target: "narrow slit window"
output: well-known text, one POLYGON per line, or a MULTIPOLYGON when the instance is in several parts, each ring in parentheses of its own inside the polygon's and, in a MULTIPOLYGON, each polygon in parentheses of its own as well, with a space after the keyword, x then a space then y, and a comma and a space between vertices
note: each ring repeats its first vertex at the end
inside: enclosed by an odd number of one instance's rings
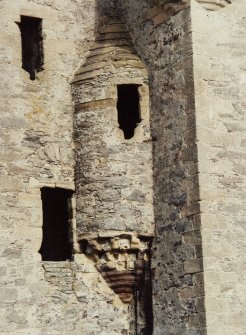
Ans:
POLYGON ((45 187, 41 189, 41 193, 43 212, 43 238, 41 247, 39 251, 42 257, 42 261, 64 261, 72 258, 72 245, 70 239, 70 226, 69 221, 70 217, 68 203, 71 198, 73 193, 72 191, 60 188, 51 188, 45 187))
POLYGON ((139 97, 138 89, 139 85, 133 84, 125 84, 121 85, 117 86, 118 99, 117 103, 118 117, 119 128, 124 132, 124 139, 131 139, 134 135, 134 131, 137 125, 137 124, 141 122, 140 114, 139 97))
POLYGON ((35 80, 37 72, 43 71, 44 59, 43 47, 42 28, 42 19, 38 18, 31 17, 25 16, 21 16, 21 21, 18 25, 21 32, 22 56, 22 68, 29 73, 31 80, 35 80))

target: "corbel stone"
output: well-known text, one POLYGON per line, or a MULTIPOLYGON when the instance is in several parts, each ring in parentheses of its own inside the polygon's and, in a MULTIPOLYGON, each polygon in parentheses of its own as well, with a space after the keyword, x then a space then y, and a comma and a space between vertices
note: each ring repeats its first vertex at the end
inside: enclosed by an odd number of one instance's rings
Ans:
MULTIPOLYGON (((186 7, 190 0, 155 0, 155 3, 160 6, 167 12, 173 12, 174 14, 186 7)), ((218 10, 232 3, 232 0, 196 0, 201 6, 209 10, 218 10)))
POLYGON ((232 3, 232 1, 230 0, 196 0, 201 6, 208 10, 214 11, 219 10, 223 8, 232 3))
POLYGON ((125 303, 129 303, 136 292, 142 290, 145 282, 145 271, 149 268, 150 256, 150 251, 152 236, 140 235, 136 233, 122 232, 105 232, 103 233, 93 234, 88 233, 80 235, 79 240, 82 252, 89 258, 93 260, 97 269, 102 275, 112 290, 119 295, 120 299, 125 303))
POLYGON ((154 0, 154 6, 152 7, 143 14, 143 21, 148 20, 152 20, 155 26, 160 24, 164 22, 170 18, 172 16, 176 14, 189 6, 190 2, 190 0, 154 0))
POLYGON ((185 8, 186 8, 190 1, 191 0, 155 0, 156 4, 160 6, 165 13, 169 16, 175 15, 177 13, 185 8))

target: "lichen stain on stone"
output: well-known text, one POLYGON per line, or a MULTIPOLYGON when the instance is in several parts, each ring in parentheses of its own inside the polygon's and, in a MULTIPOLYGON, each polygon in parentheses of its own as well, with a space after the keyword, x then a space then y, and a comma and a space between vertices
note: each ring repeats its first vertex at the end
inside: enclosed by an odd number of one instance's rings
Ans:
POLYGON ((26 115, 29 120, 32 120, 38 115, 44 114, 44 110, 41 106, 43 103, 41 98, 37 96, 31 96, 29 100, 30 102, 32 111, 27 113, 26 115))

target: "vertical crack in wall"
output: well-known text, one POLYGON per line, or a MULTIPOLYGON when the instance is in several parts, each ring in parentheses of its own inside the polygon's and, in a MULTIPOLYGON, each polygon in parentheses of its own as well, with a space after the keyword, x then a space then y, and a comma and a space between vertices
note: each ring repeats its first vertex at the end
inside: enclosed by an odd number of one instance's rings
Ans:
POLYGON ((145 266, 142 290, 136 291, 135 302, 135 335, 151 335, 153 332, 153 315, 152 292, 151 269, 151 258, 149 258, 149 261, 145 263, 145 266))

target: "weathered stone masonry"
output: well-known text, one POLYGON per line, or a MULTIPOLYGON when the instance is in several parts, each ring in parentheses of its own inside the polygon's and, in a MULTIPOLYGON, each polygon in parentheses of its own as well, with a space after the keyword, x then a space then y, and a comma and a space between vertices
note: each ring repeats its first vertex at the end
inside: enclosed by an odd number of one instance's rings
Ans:
POLYGON ((150 134, 149 109, 148 76, 143 64, 135 52, 129 35, 126 29, 119 19, 115 18, 110 20, 100 31, 95 43, 92 47, 85 63, 77 73, 74 82, 75 119, 74 130, 76 153, 76 173, 75 177, 77 201, 77 223, 79 231, 112 230, 135 231, 153 234, 154 221, 152 203, 152 151, 150 134), (119 127, 117 115, 117 85, 129 85, 134 84, 138 86, 140 122, 137 126, 131 139, 125 139, 123 132, 119 127))
MULTIPOLYGON (((219 211, 224 207, 228 208, 228 203, 237 203, 232 197, 231 188, 242 195, 241 184, 229 186, 228 171, 223 175, 221 166, 217 168, 218 160, 210 155, 215 149, 224 156, 220 150, 233 139, 239 153, 233 156, 233 165, 240 163, 243 149, 239 149, 243 138, 235 123, 245 117, 245 112, 239 115, 231 109, 227 116, 234 118, 234 130, 224 131, 221 140, 218 126, 223 128, 221 121, 213 123, 218 112, 229 109, 228 103, 232 99, 234 107, 240 105, 243 100, 233 87, 230 94, 226 94, 225 81, 222 85, 222 72, 227 73, 225 63, 232 71, 226 77, 238 87, 243 87, 238 78, 238 63, 242 72, 241 44, 228 43, 228 34, 237 38, 243 38, 239 32, 244 27, 242 18, 245 5, 241 0, 230 6, 231 1, 184 1, 179 2, 165 0, 152 2, 132 1, 122 2, 122 11, 132 29, 132 37, 150 73, 151 121, 154 148, 154 203, 157 234, 153 247, 153 288, 154 334, 200 334, 245 333, 245 328, 243 318, 242 297, 238 297, 236 291, 241 285, 235 282, 236 278, 244 278, 244 272, 236 259, 240 260, 245 248, 240 236, 235 241, 239 241, 238 252, 233 248, 234 240, 228 240, 228 230, 238 231, 243 234, 235 212, 219 211), (228 180, 223 185, 231 195, 223 196, 224 192, 213 176, 228 180), (237 302, 233 307, 229 302, 234 297, 237 302), (237 320, 237 327, 231 318, 234 313, 237 320), (226 303, 232 307, 230 311, 221 304, 226 303), (211 95, 211 87, 214 83, 215 94, 211 95), (208 69, 212 80, 200 78, 208 78, 208 69), (233 53, 236 57, 235 65, 231 65, 234 61, 233 53), (224 251, 227 245, 230 255, 224 251), (215 198, 219 202, 219 206, 215 205, 215 198), (222 101, 225 94, 227 102, 222 101), (225 294, 226 286, 230 291, 225 294), (219 264, 223 264, 221 273, 219 264), (227 228, 224 232, 225 221, 227 228), (241 270, 236 271, 238 265, 241 270), (216 300, 216 307, 212 306, 216 300)), ((242 208, 239 212, 240 218, 244 217, 242 208)))
POLYGON ((44 187, 57 187, 74 190, 73 127, 73 106, 70 83, 79 65, 84 59, 93 39, 96 17, 96 5, 94 1, 87 1, 83 4, 79 1, 16 1, 1 1, 0 6, 2 19, 0 63, 1 69, 1 110, 0 157, 1 175, 0 179, 1 225, 0 247, 1 261, 0 271, 1 275, 0 288, 0 334, 15 334, 36 335, 47 334, 51 335, 66 334, 112 334, 127 333, 129 328, 128 308, 108 286, 96 269, 93 262, 80 255, 76 256, 73 262, 56 262, 42 263, 39 251, 42 241, 42 205, 40 189, 44 187), (42 18, 42 28, 44 51, 44 70, 38 73, 34 81, 29 79, 29 74, 22 69, 21 40, 20 31, 16 22, 20 22, 20 15, 42 18))
MULTIPOLYGON (((144 291, 146 271, 149 272, 150 252, 150 247, 154 233, 152 169, 152 150, 150 134, 148 76, 145 68, 135 50, 126 27, 118 17, 108 19, 100 30, 95 42, 92 46, 86 61, 76 74, 73 85, 73 93, 75 104, 75 113, 74 130, 76 153, 76 169, 75 176, 77 212, 78 242, 82 245, 82 251, 96 262, 97 268, 114 292, 118 294, 123 302, 130 303, 137 299, 136 295, 138 291, 144 291), (120 126, 118 106, 119 102, 119 88, 123 85, 131 90, 135 84, 139 101, 139 120, 132 136, 126 137, 120 126)), ((137 321, 137 333, 152 332, 147 324, 146 311, 142 311, 143 317, 137 321)), ((135 312, 143 307, 141 302, 134 301, 140 306, 135 307, 135 312)), ((133 115, 129 115, 129 121, 133 115)), ((149 301, 150 307, 153 302, 149 301)))
POLYGON ((209 15, 196 3, 192 5, 194 53, 194 71, 198 160, 199 173, 202 237, 204 264, 205 300, 208 334, 244 334, 246 329, 245 316, 245 195, 245 108, 245 72, 246 60, 244 56, 246 50, 243 36, 246 28, 245 21, 246 5, 244 1, 230 1, 233 3, 218 11, 213 12, 209 15), (204 64, 203 68, 199 64, 204 64))
POLYGON ((245 190, 245 30, 246 4, 244 0, 85 0, 1 0, 0 4, 1 20, 0 45, 1 106, 0 121, 0 228, 0 335, 80 335, 134 335, 139 334, 152 335, 245 335, 245 190), (41 252, 44 203, 41 198, 42 188, 63 190, 71 195, 68 206, 70 241, 73 252, 68 261, 41 261, 41 252), (21 17, 32 17, 41 22, 43 58, 35 73, 23 70, 20 29, 21 17), (119 117, 121 87, 134 99, 136 116, 134 134, 125 135, 119 117))

